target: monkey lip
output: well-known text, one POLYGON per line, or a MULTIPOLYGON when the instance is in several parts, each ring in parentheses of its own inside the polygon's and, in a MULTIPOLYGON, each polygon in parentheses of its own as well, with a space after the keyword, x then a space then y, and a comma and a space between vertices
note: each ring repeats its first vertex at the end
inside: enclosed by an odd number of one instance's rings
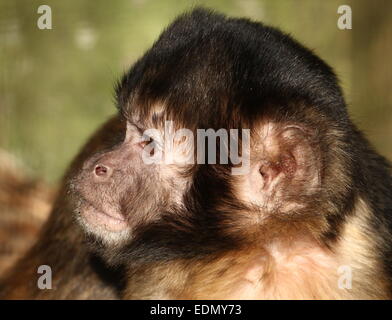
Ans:
POLYGON ((96 209, 91 203, 84 199, 81 206, 80 210, 80 214, 88 225, 97 226, 103 228, 108 231, 113 232, 118 232, 123 230, 127 228, 128 224, 124 216, 116 213, 112 213, 110 214, 104 211, 96 209))

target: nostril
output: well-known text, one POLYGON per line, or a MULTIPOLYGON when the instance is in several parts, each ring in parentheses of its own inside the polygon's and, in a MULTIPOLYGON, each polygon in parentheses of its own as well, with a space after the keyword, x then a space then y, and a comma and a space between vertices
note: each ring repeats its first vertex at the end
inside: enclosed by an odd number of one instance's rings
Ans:
POLYGON ((108 168, 106 166, 102 165, 96 165, 94 170, 95 174, 96 175, 102 177, 107 175, 108 173, 108 168))

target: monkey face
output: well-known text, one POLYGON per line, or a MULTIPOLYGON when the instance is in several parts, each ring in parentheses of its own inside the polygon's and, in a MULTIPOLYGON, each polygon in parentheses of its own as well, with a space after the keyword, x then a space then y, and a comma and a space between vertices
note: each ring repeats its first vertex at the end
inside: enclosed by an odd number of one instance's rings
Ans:
POLYGON ((147 153, 151 157, 157 148, 159 141, 155 141, 153 137, 147 136, 141 131, 140 127, 127 120, 122 120, 127 122, 125 137, 123 141, 109 150, 95 154, 86 161, 81 169, 71 181, 71 193, 77 198, 75 211, 77 219, 88 233, 95 236, 105 243, 111 243, 120 244, 124 241, 132 238, 132 230, 138 225, 156 220, 161 212, 179 205, 181 188, 185 186, 185 180, 176 173, 176 168, 172 165, 166 165, 162 162, 150 163, 143 159, 147 153))
MULTIPOLYGON (((196 136, 171 140, 173 148, 161 147, 170 132, 165 131, 166 112, 153 107, 151 113, 142 118, 138 112, 124 112, 124 140, 108 150, 99 152, 87 159, 81 169, 71 181, 71 193, 77 199, 75 209, 77 219, 87 233, 107 246, 118 248, 138 243, 148 244, 150 240, 158 243, 163 239, 180 239, 186 234, 193 240, 212 235, 222 239, 222 243, 231 239, 238 244, 238 232, 245 240, 248 231, 257 226, 260 233, 266 235, 266 221, 310 213, 323 201, 320 185, 321 181, 321 162, 318 138, 312 130, 308 130, 305 126, 266 118, 249 124, 251 134, 247 153, 242 150, 242 155, 248 154, 249 169, 241 174, 233 174, 233 164, 212 163, 196 163, 201 159, 208 159, 211 152, 221 155, 219 145, 203 149, 199 157, 200 147, 191 143, 198 140, 197 133, 200 129, 196 123, 190 133, 196 136), (160 151, 164 157, 155 162, 151 161, 160 151), (165 162, 165 158, 172 158, 174 162, 165 162), (317 193, 321 197, 319 201, 313 196, 317 193), (152 238, 144 239, 150 234, 152 238), (207 229, 209 234, 204 234, 207 229)), ((180 127, 184 124, 179 121, 173 123, 172 127, 180 127)), ((198 240, 193 244, 198 247, 198 240)))

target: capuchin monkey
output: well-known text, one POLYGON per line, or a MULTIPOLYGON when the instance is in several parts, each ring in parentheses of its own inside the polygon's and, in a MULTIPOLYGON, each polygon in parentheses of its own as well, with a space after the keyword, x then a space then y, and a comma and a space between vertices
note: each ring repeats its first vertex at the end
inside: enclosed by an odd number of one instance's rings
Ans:
MULTIPOLYGON (((244 19, 231 18, 203 9, 196 9, 176 19, 117 85, 116 96, 123 136, 102 148, 87 148, 68 175, 64 198, 59 200, 55 212, 43 233, 43 237, 67 239, 65 249, 41 239, 35 250, 35 256, 51 247, 54 257, 46 264, 61 265, 57 270, 58 288, 71 286, 61 298, 72 297, 72 290, 102 289, 109 296, 129 299, 391 299, 392 261, 392 182, 389 162, 376 153, 351 121, 336 76, 328 65, 290 37, 276 29, 244 19), (98 273, 86 257, 92 254, 98 256, 105 269, 98 273), (66 283, 69 277, 84 284, 80 289, 66 283), (118 275, 104 281, 100 276, 110 271, 118 275), (84 232, 88 245, 84 243, 80 229, 84 232), (75 278, 77 267, 84 272, 75 278), (79 223, 71 225, 72 217, 79 223)), ((18 265, 31 265, 32 253, 18 265)), ((30 281, 25 275, 18 282, 30 281)), ((105 138, 115 133, 106 131, 105 138)))
POLYGON ((381 299, 391 298, 392 263, 391 259, 392 185, 390 166, 385 159, 376 153, 351 121, 336 77, 330 67, 306 48, 276 29, 244 19, 229 18, 203 9, 197 9, 174 20, 146 53, 120 81, 117 88, 117 105, 127 127, 124 141, 109 151, 92 155, 71 181, 70 189, 75 199, 75 215, 101 257, 110 265, 123 267, 126 271, 126 283, 122 297, 132 299, 381 299), (230 149, 219 134, 219 144, 196 149, 200 129, 227 130, 238 129, 242 132, 236 141, 243 161, 222 163, 222 154, 213 162, 206 161, 218 149, 230 149), (170 134, 184 128, 195 135, 170 134), (242 166, 248 157, 248 168, 239 173, 233 171, 242 166), (249 133, 249 151, 246 147, 246 129, 249 133), (151 161, 159 153, 161 161, 151 161))

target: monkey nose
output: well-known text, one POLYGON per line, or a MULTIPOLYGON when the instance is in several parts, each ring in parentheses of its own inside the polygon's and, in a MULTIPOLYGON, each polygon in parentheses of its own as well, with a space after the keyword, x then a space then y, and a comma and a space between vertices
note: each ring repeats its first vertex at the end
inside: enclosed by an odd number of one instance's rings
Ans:
POLYGON ((95 176, 101 179, 105 179, 110 177, 112 172, 112 171, 109 167, 102 164, 99 164, 95 166, 94 171, 95 176))

